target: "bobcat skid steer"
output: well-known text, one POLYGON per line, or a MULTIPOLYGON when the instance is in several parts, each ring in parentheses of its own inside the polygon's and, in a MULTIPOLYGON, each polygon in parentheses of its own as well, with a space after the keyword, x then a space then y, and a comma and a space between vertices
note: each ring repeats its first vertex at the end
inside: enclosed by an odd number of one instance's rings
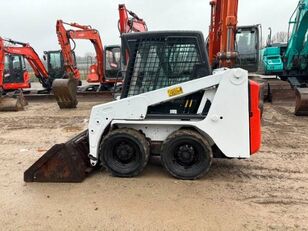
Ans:
POLYGON ((122 46, 129 59, 122 92, 121 99, 108 103, 94 106, 91 112, 88 129, 71 140, 64 144, 56 144, 24 173, 24 181, 29 182, 81 182, 90 172, 103 166, 114 176, 125 177, 133 177, 141 174, 148 162, 150 155, 159 155, 164 168, 173 176, 180 179, 198 179, 209 171, 213 158, 249 158, 260 149, 261 141, 261 120, 259 104, 260 88, 258 84, 248 79, 248 72, 241 69, 225 69, 217 70, 211 75, 203 37, 200 32, 188 31, 175 32, 165 31, 163 32, 151 32, 122 35, 122 46))

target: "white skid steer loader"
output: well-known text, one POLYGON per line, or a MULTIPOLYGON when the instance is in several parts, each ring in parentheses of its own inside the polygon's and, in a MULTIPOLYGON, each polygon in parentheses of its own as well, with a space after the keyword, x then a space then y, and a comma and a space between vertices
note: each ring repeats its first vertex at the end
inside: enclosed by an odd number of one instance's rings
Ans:
POLYGON ((213 158, 248 158, 259 150, 261 142, 260 115, 259 101, 260 89, 258 84, 248 79, 248 72, 240 69, 217 70, 214 75, 209 75, 210 72, 202 34, 198 32, 149 32, 121 36, 125 51, 130 56, 122 92, 122 98, 116 101, 92 107, 88 130, 66 143, 55 146, 25 172, 24 179, 29 182, 81 182, 89 172, 101 166, 105 167, 112 175, 122 177, 133 177, 139 175, 144 169, 148 162, 150 154, 160 156, 162 164, 170 174, 179 179, 197 179, 209 171, 213 158))

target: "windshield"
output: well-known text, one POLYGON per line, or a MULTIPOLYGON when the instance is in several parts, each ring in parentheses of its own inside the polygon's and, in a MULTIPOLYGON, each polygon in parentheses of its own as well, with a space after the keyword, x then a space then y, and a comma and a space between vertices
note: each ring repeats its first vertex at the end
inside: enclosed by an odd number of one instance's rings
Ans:
POLYGON ((6 83, 21 83, 24 81, 23 77, 24 63, 24 59, 22 56, 16 55, 6 55, 5 58, 4 78, 3 82, 6 83))
POLYGON ((170 38, 167 42, 163 41, 145 41, 140 43, 135 57, 134 66, 129 89, 128 96, 131 96, 176 84, 191 80, 193 77, 193 72, 195 65, 201 63, 201 58, 198 51, 197 40, 190 38, 170 38))
POLYGON ((62 78, 63 78, 64 74, 64 69, 62 64, 63 62, 62 54, 59 50, 58 52, 49 52, 48 55, 48 72, 51 78, 55 79, 62 78))
POLYGON ((237 51, 238 51, 240 55, 255 54, 256 52, 256 46, 257 42, 256 39, 256 35, 255 31, 247 31, 241 30, 243 31, 238 32, 236 36, 237 46, 237 51))
POLYGON ((122 78, 122 73, 120 72, 121 68, 121 51, 120 47, 106 47, 105 50, 105 78, 108 79, 118 79, 122 78))

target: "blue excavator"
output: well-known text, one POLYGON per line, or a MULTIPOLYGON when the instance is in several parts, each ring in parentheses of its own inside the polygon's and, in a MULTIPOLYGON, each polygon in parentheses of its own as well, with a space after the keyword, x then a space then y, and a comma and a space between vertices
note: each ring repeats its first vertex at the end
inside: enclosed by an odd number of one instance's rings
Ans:
POLYGON ((300 116, 308 116, 308 0, 299 0, 299 2, 289 21, 289 36, 286 49, 281 49, 281 47, 273 44, 266 47, 263 51, 263 65, 265 74, 270 75, 275 75, 279 76, 281 80, 290 82, 291 87, 295 90, 296 98, 295 115, 300 116))

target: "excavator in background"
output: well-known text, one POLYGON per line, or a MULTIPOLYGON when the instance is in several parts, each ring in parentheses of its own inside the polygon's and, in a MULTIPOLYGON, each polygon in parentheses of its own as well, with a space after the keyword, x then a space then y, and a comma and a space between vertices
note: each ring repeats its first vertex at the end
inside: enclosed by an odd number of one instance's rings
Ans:
POLYGON ((262 29, 260 24, 249 26, 238 26, 238 0, 210 0, 211 10, 211 16, 208 43, 208 50, 210 63, 213 69, 224 67, 230 68, 235 67, 240 67, 249 71, 250 72, 257 72, 259 64, 259 52, 261 44, 262 29))
POLYGON ((289 21, 289 39, 286 47, 272 45, 264 49, 263 54, 263 61, 265 69, 265 74, 275 74, 279 76, 281 80, 288 82, 295 91, 296 98, 295 115, 300 116, 308 116, 308 38, 307 34, 308 28, 308 0, 300 0, 289 21), (270 60, 270 65, 268 65, 270 60))
POLYGON ((24 57, 19 55, 6 54, 4 47, 4 41, 0 36, 0 111, 18 111, 24 109, 24 98, 21 91, 18 89, 16 89, 16 80, 22 83, 29 81, 29 75, 27 71, 26 72, 24 57), (14 86, 11 85, 14 84, 14 86))
MULTIPOLYGON (((87 77, 87 81, 89 85, 80 88, 79 91, 110 91, 113 86, 118 83, 122 83, 123 79, 121 68, 121 47, 116 45, 103 47, 103 45, 98 31, 90 26, 81 25, 76 23, 68 23, 58 20, 56 27, 58 39, 61 49, 64 65, 66 75, 64 79, 56 80, 53 85, 53 90, 55 93, 60 108, 75 108, 78 102, 77 101, 75 92, 77 87, 78 86, 71 83, 73 82, 80 81, 80 74, 72 54, 75 48, 75 39, 79 39, 90 40, 95 49, 96 55, 96 63, 90 66, 89 73, 87 77), (78 28, 75 30, 67 30, 64 25, 67 25, 74 28, 78 28), (74 42, 74 47, 71 46, 70 41, 74 42)), ((119 7, 119 21, 118 25, 120 34, 124 33, 139 32, 147 31, 146 23, 131 11, 127 10, 125 5, 121 4, 119 7)))
POLYGON ((260 149, 261 135, 259 99, 259 85, 252 81, 248 81, 248 72, 238 68, 227 70, 219 69, 213 76, 209 62, 204 39, 201 32, 189 31, 163 31, 161 32, 151 32, 122 34, 122 48, 128 56, 127 69, 120 100, 94 106, 91 112, 88 129, 64 144, 55 145, 30 167, 24 174, 24 181, 29 182, 82 182, 88 174, 104 166, 112 175, 122 177, 133 177, 141 174, 148 162, 150 155, 160 156, 163 166, 173 176, 180 179, 193 180, 201 177, 209 171, 213 158, 249 158, 260 149), (238 135, 233 135, 236 130, 238 135))
POLYGON ((249 26, 237 26, 238 22, 238 0, 210 0, 211 12, 211 16, 208 40, 208 45, 209 61, 212 69, 223 68, 232 68, 239 67, 249 71, 249 79, 256 81, 261 85, 260 98, 260 107, 263 112, 263 107, 265 95, 265 82, 260 75, 256 74, 259 68, 259 53, 262 39, 262 29, 260 24, 249 26))
POLYGON ((131 11, 126 8, 125 4, 119 4, 118 11, 119 9, 119 18, 118 27, 120 34, 126 33, 139 32, 144 32, 148 31, 147 25, 146 22, 135 13, 131 11))
POLYGON ((18 91, 19 93, 16 99, 12 98, 9 100, 10 97, 6 97, 5 103, 1 103, 0 106, 4 108, 3 110, 15 111, 23 108, 25 101, 21 90, 30 87, 30 81, 29 74, 25 66, 25 59, 27 60, 33 70, 33 72, 48 93, 51 89, 52 80, 50 77, 46 69, 40 59, 38 55, 32 47, 27 43, 20 42, 9 39, 7 40, 0 38, 1 59, 0 78, 0 85, 4 93, 18 91), (7 44, 3 45, 5 41, 7 44))

